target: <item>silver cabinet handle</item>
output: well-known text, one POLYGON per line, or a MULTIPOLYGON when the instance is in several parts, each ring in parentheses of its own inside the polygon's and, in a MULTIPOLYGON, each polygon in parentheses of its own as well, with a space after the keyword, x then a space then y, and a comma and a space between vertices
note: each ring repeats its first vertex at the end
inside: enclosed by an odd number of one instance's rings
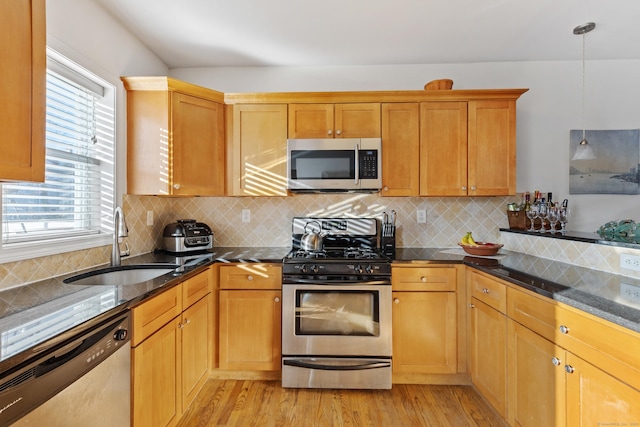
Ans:
POLYGON ((399 304, 400 302, 399 298, 394 298, 394 300, 393 300, 395 304, 399 304))
POLYGON ((252 281, 254 279, 252 275, 248 275, 247 278, 248 281, 252 281))
POLYGON ((488 294, 490 292, 489 289, 485 288, 483 288, 482 291, 483 294, 488 294))
POLYGON ((570 365, 565 365, 565 367, 564 368, 566 373, 570 374, 574 373, 575 369, 570 365))
POLYGON ((280 298, 279 297, 275 297, 274 300, 276 303, 280 302, 280 298))
POLYGON ((477 189, 476 186, 471 186, 471 190, 474 191, 477 189))
POLYGON ((464 192, 465 190, 466 192, 467 188, 466 186, 462 186, 461 188, 464 192))
POLYGON ((427 278, 424 276, 423 276, 420 278, 421 282, 425 283, 427 282, 427 278))
POLYGON ((469 309, 470 307, 471 309, 475 308, 475 305, 473 303, 469 303, 468 307, 469 305, 469 309))
POLYGON ((177 183, 175 184, 173 184, 173 188, 176 189, 180 189, 181 187, 181 185, 177 183))
POLYGON ((332 135, 333 131, 332 130, 328 130, 327 133, 327 135, 332 135))
POLYGON ((336 130, 336 135, 341 135, 341 130, 336 130))
POLYGON ((556 366, 560 366, 561 364, 561 360, 558 358, 554 356, 552 359, 552 363, 556 366))
POLYGON ((559 328, 560 332, 563 334, 568 334, 569 332, 569 328, 563 325, 562 324, 559 328))
POLYGON ((388 186, 384 186, 383 189, 383 191, 388 191, 389 190, 388 186))

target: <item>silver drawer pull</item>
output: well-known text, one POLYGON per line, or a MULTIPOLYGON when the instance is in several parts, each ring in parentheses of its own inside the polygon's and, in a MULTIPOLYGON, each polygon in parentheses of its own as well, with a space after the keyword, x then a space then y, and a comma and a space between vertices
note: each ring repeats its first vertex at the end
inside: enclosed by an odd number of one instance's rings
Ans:
POLYGON ((552 363, 556 366, 560 366, 561 364, 561 360, 558 358, 554 356, 552 359, 552 363))
POLYGON ((484 288, 482 289, 482 293, 487 294, 491 291, 488 290, 490 289, 484 288))
POLYGON ((568 334, 569 332, 569 328, 563 325, 562 324, 559 328, 560 332, 563 334, 568 334))

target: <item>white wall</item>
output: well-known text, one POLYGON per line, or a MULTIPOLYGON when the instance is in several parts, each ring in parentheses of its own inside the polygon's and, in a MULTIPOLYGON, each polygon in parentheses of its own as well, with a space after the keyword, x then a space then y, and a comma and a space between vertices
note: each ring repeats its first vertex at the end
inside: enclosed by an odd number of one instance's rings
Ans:
POLYGON ((116 134, 117 144, 116 159, 117 187, 119 196, 124 193, 126 185, 126 94, 119 76, 140 75, 166 75, 168 70, 165 64, 152 52, 93 1, 79 0, 51 0, 46 2, 47 45, 83 67, 111 83, 116 89, 116 134))
MULTIPOLYGON (((640 221, 640 196, 618 195, 569 195, 569 130, 582 128, 582 61, 556 61, 549 62, 486 63, 425 65, 342 67, 272 67, 171 69, 170 76, 225 92, 337 91, 380 90, 421 90, 428 81, 440 78, 454 79, 454 89, 509 88, 530 88, 518 101, 518 153, 517 192, 539 190, 553 193, 557 201, 568 197, 573 208, 572 230, 592 232, 604 222, 615 219, 630 218, 640 221)), ((640 129, 640 60, 626 61, 586 61, 586 96, 585 125, 587 129, 640 129)))

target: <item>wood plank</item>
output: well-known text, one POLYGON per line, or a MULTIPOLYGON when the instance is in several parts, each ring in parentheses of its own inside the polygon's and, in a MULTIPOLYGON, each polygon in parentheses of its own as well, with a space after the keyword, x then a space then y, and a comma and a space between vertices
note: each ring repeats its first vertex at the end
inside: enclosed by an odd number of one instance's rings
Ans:
POLYGON ((298 426, 438 426, 451 427, 468 426, 505 427, 506 423, 493 411, 471 386, 432 385, 415 385, 395 384, 391 390, 282 389, 279 381, 255 381, 210 379, 185 414, 177 427, 216 426, 298 426))

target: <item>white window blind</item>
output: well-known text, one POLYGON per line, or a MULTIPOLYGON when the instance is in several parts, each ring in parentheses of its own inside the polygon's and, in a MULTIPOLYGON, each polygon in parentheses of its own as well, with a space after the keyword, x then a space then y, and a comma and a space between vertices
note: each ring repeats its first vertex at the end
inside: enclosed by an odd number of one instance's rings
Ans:
POLYGON ((113 212, 114 194, 114 121, 113 100, 104 99, 104 87, 83 75, 60 63, 48 58, 46 94, 46 162, 44 183, 5 183, 2 187, 2 245, 21 242, 38 241, 111 231, 107 220, 113 212))

